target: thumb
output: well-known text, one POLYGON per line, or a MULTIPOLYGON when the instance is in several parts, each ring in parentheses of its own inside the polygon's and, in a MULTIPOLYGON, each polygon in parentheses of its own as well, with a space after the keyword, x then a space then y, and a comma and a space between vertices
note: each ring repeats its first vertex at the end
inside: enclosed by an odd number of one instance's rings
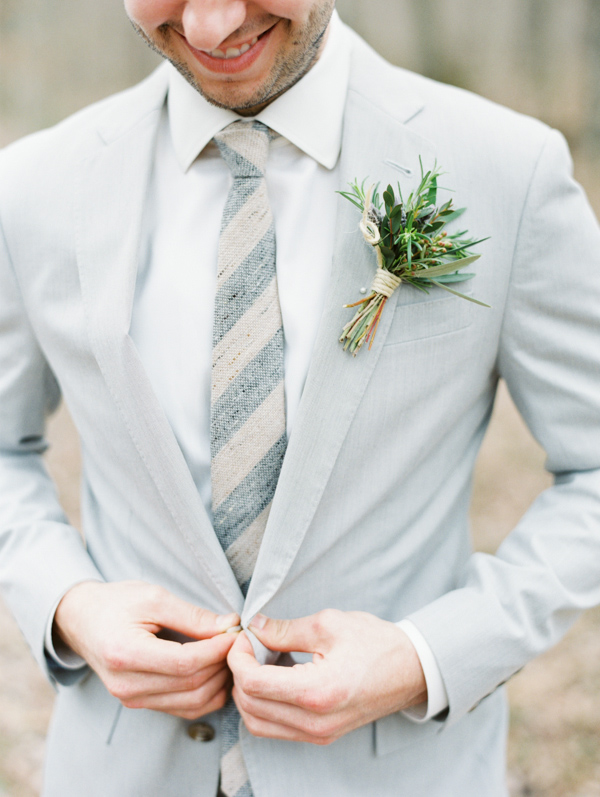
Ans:
POLYGON ((265 647, 280 652, 303 652, 312 653, 321 652, 326 645, 329 634, 319 614, 291 620, 285 620, 268 618, 258 613, 249 624, 249 628, 265 647))
POLYGON ((227 659, 228 665, 234 676, 241 671, 245 671, 255 669, 261 666, 255 658, 252 644, 243 630, 236 638, 234 643, 229 651, 227 659))
POLYGON ((208 610, 183 600, 164 589, 160 600, 153 606, 152 618, 158 625, 186 635, 196 639, 206 639, 226 631, 238 625, 240 620, 239 615, 233 613, 223 616, 218 615, 208 610))

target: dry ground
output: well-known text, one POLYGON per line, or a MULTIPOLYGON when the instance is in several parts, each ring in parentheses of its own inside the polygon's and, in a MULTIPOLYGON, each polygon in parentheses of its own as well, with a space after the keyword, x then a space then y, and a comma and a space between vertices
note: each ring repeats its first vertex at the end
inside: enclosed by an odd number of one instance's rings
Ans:
MULTIPOLYGON (((525 668, 509 684, 512 717, 509 750, 509 780, 513 797, 600 797, 600 610, 586 615, 559 646, 525 668)), ((540 491, 551 482, 543 467, 543 454, 516 413, 506 391, 501 389, 491 425, 479 458, 475 482, 472 516, 476 545, 480 550, 493 551, 540 491)), ((32 797, 39 793, 45 732, 52 708, 53 693, 40 674, 9 613, 0 604, 0 797, 32 797)), ((51 469, 59 484, 62 501, 73 520, 78 521, 77 493, 78 467, 77 439, 66 414, 62 410, 52 422, 51 437, 56 441, 48 458, 51 469)))

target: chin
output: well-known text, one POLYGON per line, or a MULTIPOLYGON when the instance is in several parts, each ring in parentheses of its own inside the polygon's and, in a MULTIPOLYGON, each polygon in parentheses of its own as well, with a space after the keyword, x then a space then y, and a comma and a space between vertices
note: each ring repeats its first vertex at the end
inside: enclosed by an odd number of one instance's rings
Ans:
POLYGON ((192 86, 211 104, 224 109, 242 111, 264 106, 277 96, 277 92, 273 90, 276 82, 271 74, 261 80, 238 80, 231 78, 212 80, 204 75, 200 76, 193 69, 191 65, 174 55, 168 54, 163 49, 163 54, 192 86))
POLYGON ((264 92, 252 93, 229 91, 210 91, 210 89, 206 89, 196 81, 196 88, 208 102, 218 107, 226 109, 239 111, 248 110, 262 106, 270 100, 267 96, 266 100, 264 92))

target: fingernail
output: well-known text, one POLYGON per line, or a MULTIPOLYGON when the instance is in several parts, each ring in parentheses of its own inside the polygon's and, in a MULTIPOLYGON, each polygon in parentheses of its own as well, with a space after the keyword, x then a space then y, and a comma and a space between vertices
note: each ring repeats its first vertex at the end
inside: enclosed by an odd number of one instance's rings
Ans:
POLYGON ((215 620, 215 625, 217 629, 222 631, 226 631, 233 626, 237 625, 239 621, 238 615, 234 613, 229 613, 231 614, 217 616, 215 620))
POLYGON ((259 630, 262 630, 266 624, 268 618, 261 614, 256 614, 249 625, 250 628, 255 628, 259 630))
POLYGON ((226 633, 230 634, 235 633, 240 633, 242 629, 242 625, 238 625, 231 627, 227 628, 226 633))

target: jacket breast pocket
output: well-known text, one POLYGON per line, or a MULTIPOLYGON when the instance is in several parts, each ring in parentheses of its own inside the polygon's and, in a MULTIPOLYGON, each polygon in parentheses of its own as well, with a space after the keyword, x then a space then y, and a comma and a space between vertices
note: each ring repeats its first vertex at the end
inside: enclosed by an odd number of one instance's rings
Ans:
POLYGON ((426 338, 440 336, 466 328, 472 323, 474 303, 452 295, 440 288, 431 289, 429 295, 419 295, 417 301, 410 301, 417 289, 406 286, 406 294, 398 297, 390 329, 385 343, 386 347, 426 338))

